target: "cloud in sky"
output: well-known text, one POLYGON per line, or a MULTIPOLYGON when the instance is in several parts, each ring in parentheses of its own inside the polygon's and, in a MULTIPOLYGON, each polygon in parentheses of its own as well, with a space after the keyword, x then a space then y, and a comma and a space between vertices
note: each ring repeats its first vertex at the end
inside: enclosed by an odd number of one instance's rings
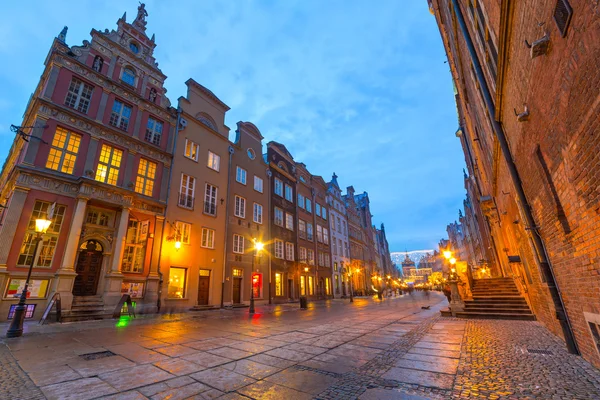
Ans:
MULTIPOLYGON (((464 161, 458 139, 453 135, 458 127, 451 79, 435 20, 429 13, 426 2, 383 0, 374 3, 361 0, 254 0, 220 1, 216 0, 164 2, 147 0, 149 34, 155 33, 157 45, 155 55, 167 79, 168 96, 174 104, 179 96, 185 95, 185 82, 190 76, 210 89, 230 107, 225 123, 233 129, 238 120, 255 122, 266 139, 284 143, 296 159, 305 163, 311 172, 328 180, 335 171, 342 186, 353 185, 358 192, 369 191, 375 223, 384 222, 392 250, 432 248, 445 233, 446 224, 455 219, 464 195, 462 172, 464 161)), ((130 22, 135 15, 138 1, 76 2, 65 1, 43 2, 25 1, 2 3, 0 11, 6 18, 0 28, 0 56, 5 61, 0 66, 0 159, 4 158, 13 136, 6 128, 12 123, 19 124, 28 99, 38 80, 51 42, 64 25, 69 25, 67 44, 76 45, 89 38, 90 29, 115 29, 116 20, 126 11, 130 22)))

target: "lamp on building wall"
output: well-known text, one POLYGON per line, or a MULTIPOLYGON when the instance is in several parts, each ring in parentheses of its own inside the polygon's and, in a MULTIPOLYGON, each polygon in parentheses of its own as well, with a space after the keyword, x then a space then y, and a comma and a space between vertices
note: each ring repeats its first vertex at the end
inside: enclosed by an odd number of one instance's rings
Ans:
POLYGON ((39 245, 43 238, 43 233, 44 235, 53 221, 46 219, 35 219, 35 228, 36 236, 32 239, 35 241, 35 245, 31 263, 29 267, 28 273, 23 290, 21 294, 19 302, 15 309, 14 315, 6 336, 10 338, 23 336, 23 327, 26 309, 26 302, 29 284, 33 268, 36 258, 38 255, 39 245))

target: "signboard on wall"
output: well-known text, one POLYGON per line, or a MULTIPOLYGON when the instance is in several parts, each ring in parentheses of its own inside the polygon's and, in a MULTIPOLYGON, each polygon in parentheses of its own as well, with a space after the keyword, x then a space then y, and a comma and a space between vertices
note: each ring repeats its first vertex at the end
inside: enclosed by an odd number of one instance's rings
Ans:
POLYGON ((140 282, 122 282, 121 293, 124 294, 128 294, 133 298, 143 298, 144 287, 144 283, 140 282))
POLYGON ((149 220, 145 220, 140 223, 140 234, 139 238, 140 242, 143 242, 147 240, 149 228, 149 220))
MULTIPOLYGON (((31 280, 28 289, 27 298, 45 298, 47 295, 49 280, 45 279, 43 280, 31 280)), ((9 281, 5 297, 8 298, 16 298, 20 297, 23 290, 25 286, 26 279, 17 279, 13 278, 9 281)))

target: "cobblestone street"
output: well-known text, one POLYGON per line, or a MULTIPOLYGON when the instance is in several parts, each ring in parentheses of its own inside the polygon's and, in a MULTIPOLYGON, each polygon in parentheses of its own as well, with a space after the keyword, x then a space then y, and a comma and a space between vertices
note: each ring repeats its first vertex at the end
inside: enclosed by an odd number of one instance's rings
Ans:
POLYGON ((535 321, 462 320, 439 317, 439 310, 447 304, 440 294, 416 293, 380 302, 358 297, 352 305, 347 300, 311 303, 309 310, 300 311, 296 304, 260 307, 259 313, 250 319, 246 310, 225 310, 120 320, 40 326, 29 324, 24 338, 4 339, 0 349, 2 370, 0 374, 2 398, 23 399, 208 399, 437 399, 460 398, 519 399, 600 399, 600 373, 580 357, 567 354, 564 345, 535 321))

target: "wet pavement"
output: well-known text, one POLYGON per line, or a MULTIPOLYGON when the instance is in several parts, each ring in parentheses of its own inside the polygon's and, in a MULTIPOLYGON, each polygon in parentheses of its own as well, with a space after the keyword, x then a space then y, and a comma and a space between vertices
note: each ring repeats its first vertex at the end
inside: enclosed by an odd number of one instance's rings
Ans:
POLYGON ((448 305, 443 295, 415 293, 381 301, 358 297, 352 305, 346 299, 311 303, 308 310, 299 310, 297 304, 257 307, 258 313, 251 317, 246 309, 225 310, 169 315, 41 326, 29 322, 24 338, 3 339, 0 345, 0 390, 15 399, 217 399, 415 399, 479 398, 500 399, 533 398, 548 399, 600 399, 600 373, 581 358, 567 354, 563 344, 536 322, 514 321, 461 320, 439 317, 439 310, 448 305))

